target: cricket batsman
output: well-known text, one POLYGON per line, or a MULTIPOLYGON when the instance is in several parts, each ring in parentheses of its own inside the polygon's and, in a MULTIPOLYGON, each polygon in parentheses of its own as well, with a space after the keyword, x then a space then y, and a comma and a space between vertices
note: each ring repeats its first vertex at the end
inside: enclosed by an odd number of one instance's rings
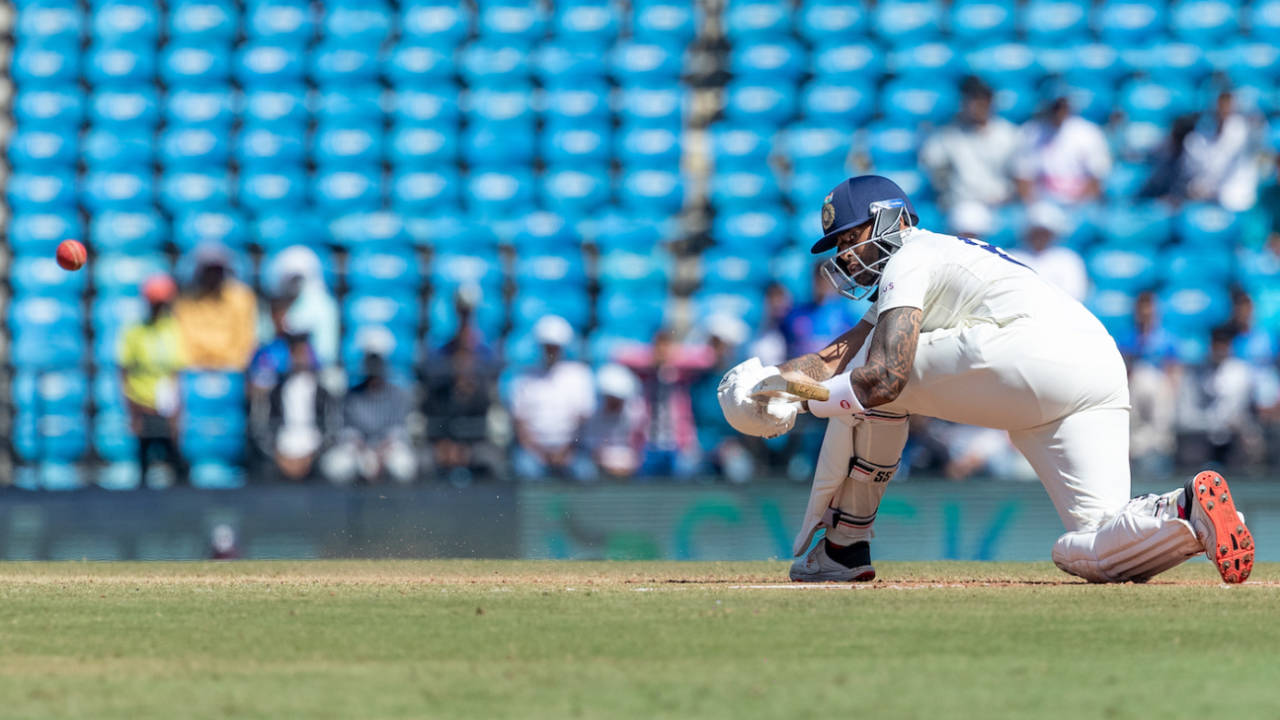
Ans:
POLYGON ((1128 387, 1124 362, 1111 336, 1086 308, 998 248, 974 239, 940 234, 919 227, 910 201, 895 183, 880 176, 860 176, 843 181, 825 198, 821 215, 824 234, 811 249, 814 254, 837 251, 823 263, 827 276, 845 297, 874 299, 863 320, 823 349, 768 368, 754 357, 729 370, 718 387, 720 404, 730 424, 744 434, 770 438, 790 431, 799 411, 829 418, 804 519, 794 543, 790 577, 796 581, 866 581, 875 578, 868 545, 880 500, 898 467, 912 413, 1004 430, 1035 470, 1066 528, 1051 550, 1054 561, 1061 570, 1093 582, 1144 581, 1203 551, 1227 583, 1244 582, 1253 567, 1253 540, 1222 476, 1202 471, 1180 489, 1164 494, 1130 498, 1128 387), (758 385, 782 380, 822 384, 830 398, 824 401, 761 395, 758 385), (818 528, 826 533, 806 554, 818 528))

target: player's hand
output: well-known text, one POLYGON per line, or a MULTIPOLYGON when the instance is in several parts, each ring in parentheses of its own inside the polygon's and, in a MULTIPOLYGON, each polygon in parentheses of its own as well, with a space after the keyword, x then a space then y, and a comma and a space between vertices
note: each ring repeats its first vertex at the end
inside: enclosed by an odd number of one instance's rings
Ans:
POLYGON ((762 379, 779 374, 778 368, 772 366, 764 367, 758 358, 753 357, 729 370, 719 384, 717 394, 725 418, 734 429, 744 434, 758 437, 771 438, 784 434, 793 428, 800 403, 777 398, 762 399, 750 396, 753 389, 762 379))

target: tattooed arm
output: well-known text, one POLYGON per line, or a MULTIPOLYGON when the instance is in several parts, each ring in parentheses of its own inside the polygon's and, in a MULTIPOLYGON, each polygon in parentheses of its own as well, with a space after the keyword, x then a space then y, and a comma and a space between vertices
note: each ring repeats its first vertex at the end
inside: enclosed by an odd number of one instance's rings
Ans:
POLYGON ((861 320, 854 328, 844 333, 824 349, 816 353, 809 353, 785 362, 777 367, 784 376, 790 373, 798 373, 807 379, 824 381, 844 371, 850 362, 860 349, 874 326, 861 320))
POLYGON ((895 307, 880 314, 875 334, 872 339, 866 364, 852 371, 850 378, 855 395, 864 407, 868 408, 889 403, 896 399, 906 385, 913 367, 922 319, 922 309, 913 307, 895 307))

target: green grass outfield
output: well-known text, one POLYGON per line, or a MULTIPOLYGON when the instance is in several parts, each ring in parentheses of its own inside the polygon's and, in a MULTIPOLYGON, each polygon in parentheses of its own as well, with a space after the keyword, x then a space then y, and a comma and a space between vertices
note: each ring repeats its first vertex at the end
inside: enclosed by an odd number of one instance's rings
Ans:
POLYGON ((870 718, 1276 718, 1280 712, 1280 565, 1259 566, 1245 586, 1222 587, 1207 562, 1191 563, 1146 585, 1094 586, 1076 583, 1047 564, 883 564, 874 585, 803 586, 784 583, 784 563, 594 563, 453 561, 163 563, 159 564, 0 564, 0 717, 181 718, 619 718, 865 717, 870 718))

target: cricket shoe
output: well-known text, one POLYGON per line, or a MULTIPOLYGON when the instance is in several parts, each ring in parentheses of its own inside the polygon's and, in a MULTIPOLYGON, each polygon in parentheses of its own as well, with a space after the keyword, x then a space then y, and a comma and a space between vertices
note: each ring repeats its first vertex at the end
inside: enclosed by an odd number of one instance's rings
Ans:
POLYGON ((796 559, 791 566, 789 575, 791 580, 798 582, 867 582, 875 579, 875 568, 870 564, 869 548, 864 561, 850 568, 831 558, 827 551, 827 539, 824 537, 805 555, 796 559))
POLYGON ((1226 481, 1217 472, 1205 471, 1195 476, 1185 488, 1190 521, 1205 549, 1206 557, 1216 566, 1224 583, 1243 583, 1251 573, 1255 550, 1252 536, 1245 524, 1243 514, 1237 511, 1226 481))

